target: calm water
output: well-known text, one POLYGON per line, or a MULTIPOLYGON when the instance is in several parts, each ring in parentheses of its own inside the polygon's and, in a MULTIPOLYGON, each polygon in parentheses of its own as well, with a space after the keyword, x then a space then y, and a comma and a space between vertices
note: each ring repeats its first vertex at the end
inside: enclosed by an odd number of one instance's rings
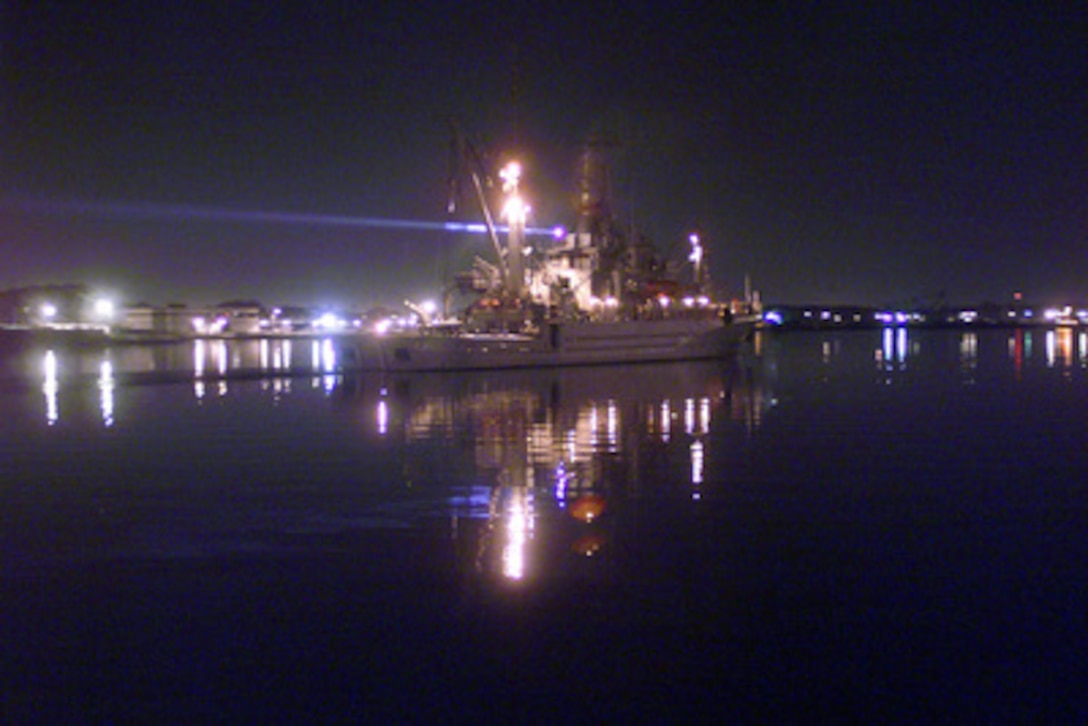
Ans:
POLYGON ((394 378, 337 376, 323 342, 222 343, 99 351, 23 351, 0 360, 0 669, 7 721, 198 722, 241 720, 443 722, 481 718, 538 722, 664 721, 716 715, 754 721, 893 719, 1088 720, 1088 336, 1075 331, 979 331, 792 333, 761 338, 734 363, 394 378))

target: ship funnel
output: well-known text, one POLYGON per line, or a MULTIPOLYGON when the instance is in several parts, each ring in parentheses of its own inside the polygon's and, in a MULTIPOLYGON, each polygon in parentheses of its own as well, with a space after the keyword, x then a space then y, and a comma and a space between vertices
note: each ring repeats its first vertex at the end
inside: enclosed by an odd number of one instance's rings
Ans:
POLYGON ((581 234, 589 234, 599 230, 603 221, 607 219, 609 212, 607 205, 607 176, 604 159, 600 151, 592 143, 586 145, 578 160, 577 173, 577 199, 576 203, 577 221, 576 231, 581 234))

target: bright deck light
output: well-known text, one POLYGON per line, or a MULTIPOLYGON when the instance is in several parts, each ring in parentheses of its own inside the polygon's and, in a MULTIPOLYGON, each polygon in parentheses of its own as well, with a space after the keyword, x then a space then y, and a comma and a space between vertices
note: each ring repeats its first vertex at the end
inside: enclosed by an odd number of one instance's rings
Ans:
POLYGON ((703 251, 698 234, 691 234, 689 239, 692 249, 688 259, 697 265, 699 265, 703 255, 703 251))
POLYGON ((516 191, 518 185, 520 180, 521 172, 521 166, 519 162, 515 161, 510 161, 499 173, 500 177, 504 183, 504 192, 516 191))
POLYGON ((326 312, 311 322, 315 328, 330 330, 340 329, 346 326, 346 322, 331 312, 326 312))
POLYGON ((514 195, 509 198, 505 204, 503 210, 503 216, 512 224, 524 225, 530 209, 523 201, 520 196, 514 195))
POLYGON ((509 195, 503 209, 503 216, 512 225, 523 226, 530 210, 529 206, 522 200, 518 192, 518 188, 521 174, 521 164, 516 161, 511 161, 498 173, 503 181, 503 193, 509 195))

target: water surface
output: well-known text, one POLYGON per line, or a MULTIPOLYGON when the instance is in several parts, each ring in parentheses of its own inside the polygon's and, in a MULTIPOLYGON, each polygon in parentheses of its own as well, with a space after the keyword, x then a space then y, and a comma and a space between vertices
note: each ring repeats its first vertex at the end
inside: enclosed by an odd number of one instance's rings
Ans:
POLYGON ((1083 720, 1088 715, 1086 506, 1088 339, 1076 330, 888 331, 763 335, 736 362, 400 377, 336 375, 319 342, 292 366, 266 341, 244 365, 227 344, 216 354, 189 344, 147 378, 125 378, 126 362, 155 351, 91 352, 36 351, 9 365, 0 389, 0 603, 6 712, 13 718, 105 721, 282 719, 425 720, 478 717, 585 721, 730 716, 759 721, 897 719, 1083 720))

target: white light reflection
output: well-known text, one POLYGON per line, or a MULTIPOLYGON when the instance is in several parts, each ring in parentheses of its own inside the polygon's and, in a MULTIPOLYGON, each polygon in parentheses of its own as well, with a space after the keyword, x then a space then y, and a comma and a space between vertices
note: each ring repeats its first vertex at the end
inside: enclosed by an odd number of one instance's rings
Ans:
POLYGON ((336 379, 335 373, 336 367, 336 354, 335 347, 331 339, 326 338, 322 342, 321 354, 322 362, 322 369, 325 374, 323 378, 325 394, 331 394, 335 387, 336 379))
POLYGON ((228 368, 228 351, 227 344, 225 340, 220 339, 213 342, 212 347, 212 354, 218 375, 222 377, 226 375, 228 368))
POLYGON ((684 413, 685 429, 685 433, 689 435, 694 434, 695 428, 695 401, 691 398, 686 398, 684 403, 685 407, 684 413))
POLYGON ((670 440, 671 426, 671 411, 668 399, 661 402, 660 411, 660 426, 661 428, 662 440, 666 442, 670 440))
POLYGON ((220 397, 225 396, 228 391, 228 385, 226 377, 228 369, 228 347, 225 340, 220 339, 213 342, 212 347, 212 353, 219 378, 217 386, 217 392, 220 397))
POLYGON ((699 416, 700 428, 699 433, 704 434, 708 434, 709 430, 711 414, 711 402, 709 397, 704 397, 700 399, 699 412, 699 416))
POLYGON ((506 540, 502 555, 502 574, 509 579, 520 580, 525 576, 525 550, 532 524, 531 503, 527 489, 518 487, 510 490, 510 496, 505 519, 506 540))
POLYGON ((206 343, 203 339, 197 339, 194 343, 193 355, 194 371, 195 378, 202 378, 205 371, 206 343))
POLYGON ((389 418, 389 414, 387 402, 383 399, 377 403, 376 420, 379 434, 385 436, 388 432, 389 418))
POLYGON ((607 435, 609 447, 608 452, 615 453, 618 449, 618 429, 619 429, 617 408, 615 400, 609 400, 607 406, 607 435))
POLYGON ((969 385, 975 384, 974 373, 977 369, 978 361, 978 339, 977 334, 972 332, 962 334, 960 341, 959 347, 961 371, 965 374, 964 382, 969 385))
POLYGON ((114 422, 114 394, 115 384, 112 365, 110 361, 104 360, 100 366, 100 373, 99 382, 101 411, 103 422, 106 427, 112 426, 114 422))
POLYGON ((205 372, 206 344, 203 339, 198 339, 194 342, 193 355, 194 377, 194 395, 199 400, 204 398, 205 394, 205 385, 203 379, 205 372))
POLYGON ((335 348, 331 339, 324 339, 322 342, 321 354, 322 358, 322 368, 324 372, 331 373, 335 371, 336 359, 335 348))
POLYGON ((960 350, 961 362, 972 365, 977 362, 978 350, 978 338, 976 333, 971 332, 963 334, 960 341, 960 350))
POLYGON ((281 349, 277 349, 274 359, 278 369, 289 369, 292 364, 292 341, 288 340, 283 340, 281 349))
POLYGON ((690 447, 691 459, 691 482, 696 488, 704 482, 704 443, 699 439, 693 440, 690 447))
POLYGON ((49 426, 55 425, 59 418, 59 413, 57 397, 59 387, 57 377, 57 360, 54 351, 50 350, 44 355, 43 368, 44 380, 42 389, 46 400, 46 421, 49 426))

